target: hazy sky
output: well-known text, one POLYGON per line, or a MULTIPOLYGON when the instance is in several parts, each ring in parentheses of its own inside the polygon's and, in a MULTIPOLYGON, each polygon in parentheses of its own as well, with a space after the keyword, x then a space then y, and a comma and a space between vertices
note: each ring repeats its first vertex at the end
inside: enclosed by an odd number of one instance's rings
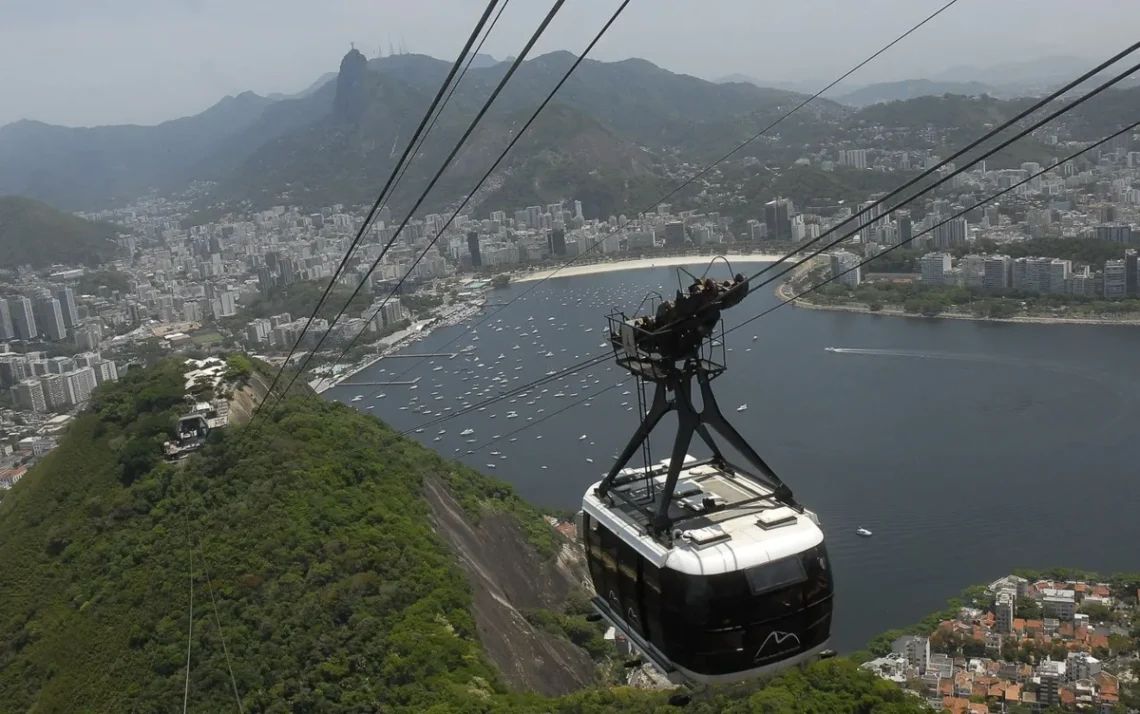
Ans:
MULTIPOLYGON (((25 117, 61 124, 152 123, 201 111, 224 96, 251 89, 262 94, 300 91, 324 72, 335 70, 352 40, 369 57, 402 37, 410 51, 452 60, 486 3, 479 0, 0 0, 0 125, 25 117)), ((711 78, 739 72, 763 79, 830 81, 945 2, 940 0, 635 0, 591 56, 605 61, 640 56, 671 70, 711 78)), ((920 76, 961 64, 983 65, 1057 55, 1105 58, 1132 42, 1140 19, 1140 3, 1130 0, 959 0, 957 5, 851 79, 858 83, 920 76)), ((617 5, 619 0, 569 0, 532 55, 557 49, 580 51, 617 5)), ((516 53, 550 6, 550 0, 512 0, 484 50, 500 58, 516 53)))

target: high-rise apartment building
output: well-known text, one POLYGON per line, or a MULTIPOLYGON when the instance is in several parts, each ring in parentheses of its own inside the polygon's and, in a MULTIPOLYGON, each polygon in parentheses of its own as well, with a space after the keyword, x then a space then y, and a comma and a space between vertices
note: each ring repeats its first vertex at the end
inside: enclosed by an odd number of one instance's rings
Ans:
POLYGON ((39 336, 31 300, 23 296, 16 296, 7 300, 11 316, 15 339, 30 340, 39 336))
POLYGON ((67 328, 75 328, 79 323, 79 318, 73 290, 69 287, 65 286, 56 291, 55 296, 59 303, 63 318, 64 323, 67 328))
POLYGON ((19 405, 35 412, 40 413, 47 411, 48 407, 44 390, 39 380, 35 379, 26 379, 19 382, 13 389, 15 401, 19 405))
POLYGON ((35 304, 35 315, 36 323, 39 329, 48 340, 59 341, 66 337, 66 327, 60 303, 55 297, 40 297, 35 304))
POLYGON ((922 283, 932 285, 940 285, 944 283, 946 274, 951 270, 952 262, 952 256, 946 253, 929 253, 920 258, 920 266, 922 278, 922 283))

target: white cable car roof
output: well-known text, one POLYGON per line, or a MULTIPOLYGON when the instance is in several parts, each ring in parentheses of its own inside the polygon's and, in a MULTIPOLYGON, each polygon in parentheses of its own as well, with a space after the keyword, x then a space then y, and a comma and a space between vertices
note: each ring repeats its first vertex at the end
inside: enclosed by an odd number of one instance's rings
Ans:
MULTIPOLYGON (((806 510, 802 513, 773 500, 765 500, 738 507, 732 506, 757 498, 771 495, 771 491, 753 479, 710 464, 697 464, 693 457, 687 455, 669 511, 672 517, 686 519, 674 528, 682 533, 670 549, 646 533, 643 516, 621 499, 615 499, 612 507, 595 496, 596 483, 589 488, 583 502, 584 511, 633 546, 638 553, 656 566, 694 575, 712 575, 742 570, 806 551, 820 544, 824 538, 815 514, 806 510), (709 497, 727 508, 705 513, 702 502, 709 497)), ((669 462, 666 458, 653 469, 654 493, 650 497, 644 477, 616 488, 631 496, 643 507, 659 500, 669 462)), ((622 474, 645 476, 641 468, 628 468, 622 474)))

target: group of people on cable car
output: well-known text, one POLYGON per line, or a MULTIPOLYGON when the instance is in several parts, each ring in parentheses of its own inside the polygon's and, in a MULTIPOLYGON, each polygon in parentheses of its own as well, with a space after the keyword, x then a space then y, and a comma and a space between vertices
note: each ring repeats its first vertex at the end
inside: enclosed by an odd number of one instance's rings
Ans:
POLYGON ((687 294, 678 289, 674 300, 661 301, 654 315, 637 317, 634 322, 643 348, 651 352, 659 352, 663 354, 683 354, 696 346, 712 332, 720 318, 720 310, 737 305, 748 294, 747 278, 738 273, 733 280, 726 280, 720 283, 710 278, 698 279, 690 285, 687 294))

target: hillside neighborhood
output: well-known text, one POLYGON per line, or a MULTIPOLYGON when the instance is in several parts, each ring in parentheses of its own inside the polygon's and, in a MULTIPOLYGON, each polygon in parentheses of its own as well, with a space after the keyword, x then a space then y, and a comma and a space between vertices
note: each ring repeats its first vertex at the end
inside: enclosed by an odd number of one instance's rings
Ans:
POLYGON ((986 588, 987 607, 960 607, 956 618, 943 620, 930 635, 907 634, 892 641, 889 652, 861 666, 926 698, 933 710, 964 714, 1017 713, 1062 709, 1114 714, 1128 710, 1122 706, 1122 690, 1134 685, 1138 668, 1136 607, 1140 592, 1105 583, 1043 580, 1034 582, 1014 574, 995 581, 986 588))

